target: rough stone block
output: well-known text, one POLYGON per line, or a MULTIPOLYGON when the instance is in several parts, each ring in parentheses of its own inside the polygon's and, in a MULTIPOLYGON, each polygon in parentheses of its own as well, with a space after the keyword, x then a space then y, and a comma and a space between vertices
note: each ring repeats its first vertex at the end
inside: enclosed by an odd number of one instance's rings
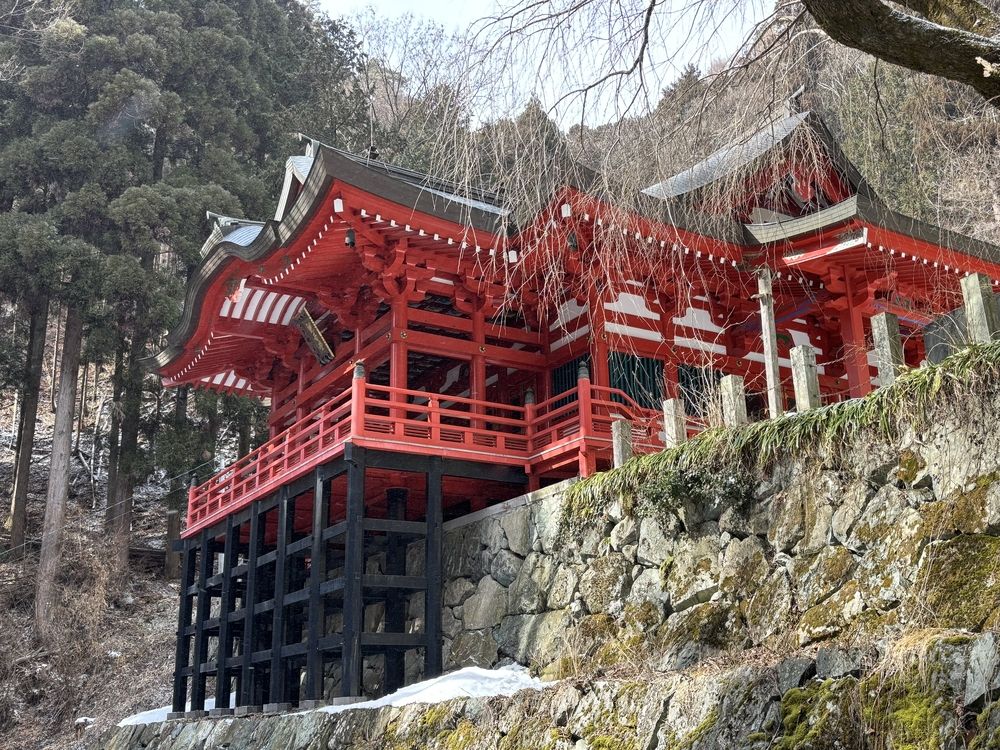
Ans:
POLYGON ((817 651, 816 664, 816 675, 823 679, 834 679, 850 675, 859 675, 863 667, 863 652, 856 648, 832 647, 822 647, 817 651))
POLYGON ((505 533, 509 550, 515 554, 524 557, 530 552, 533 539, 530 508, 525 505, 503 514, 500 518, 499 523, 505 533))
POLYGON ((466 630, 477 630, 494 627, 499 624, 508 611, 508 593, 506 589, 490 577, 486 576, 480 580, 475 594, 467 599, 463 605, 463 622, 466 630))

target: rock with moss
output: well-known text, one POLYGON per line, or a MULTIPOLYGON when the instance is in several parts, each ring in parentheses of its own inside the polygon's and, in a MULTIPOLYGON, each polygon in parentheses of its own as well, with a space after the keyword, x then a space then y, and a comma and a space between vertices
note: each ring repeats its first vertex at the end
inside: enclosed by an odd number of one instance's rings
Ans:
POLYGON ((816 554, 807 556, 801 555, 796 558, 792 566, 792 573, 795 589, 795 599, 800 610, 805 610, 819 604, 840 589, 851 577, 855 567, 854 557, 847 548, 840 546, 828 546, 816 554))
POLYGON ((707 602, 718 589, 720 573, 720 539, 716 528, 696 536, 685 536, 677 541, 671 567, 665 583, 666 590, 669 594, 673 609, 677 612, 694 605, 707 602))
POLYGON ((560 611, 529 615, 514 615, 505 617, 496 632, 496 637, 500 652, 521 664, 545 666, 559 657, 564 647, 568 623, 565 613, 560 611))
POLYGON ((579 590, 583 602, 589 612, 593 613, 610 611, 616 604, 620 611, 621 604, 628 592, 631 582, 631 565, 621 553, 614 553, 594 559, 587 567, 580 579, 579 590))
POLYGON ((770 500, 769 523, 767 537, 769 543, 776 550, 787 553, 792 551, 795 546, 805 536, 805 515, 801 496, 798 492, 789 490, 775 494, 770 500))
POLYGON ((716 656, 726 650, 745 646, 748 642, 746 626, 737 608, 723 601, 716 601, 694 606, 682 612, 671 615, 663 626, 656 630, 655 647, 661 653, 659 668, 663 670, 684 669, 704 659, 716 656))
POLYGON ((770 567, 766 557, 766 549, 763 542, 754 536, 743 539, 735 539, 726 546, 722 559, 719 580, 719 590, 724 594, 731 596, 747 597, 763 585, 768 576, 770 567))
POLYGON ((646 565, 659 566, 667 559, 673 556, 676 540, 679 534, 679 520, 673 515, 665 518, 644 517, 640 522, 639 529, 637 556, 638 561, 646 565))
POLYGON ((844 750, 865 747, 865 736, 859 717, 858 681, 852 676, 838 680, 812 680, 804 686, 787 691, 780 699, 780 725, 774 729, 781 735, 769 745, 777 750, 834 750, 840 748, 844 750))
POLYGON ((784 631, 792 620, 794 602, 792 586, 787 572, 783 568, 774 570, 760 587, 745 600, 743 609, 749 635, 754 644, 762 644, 784 631))
POLYGON ((834 594, 822 602, 807 610, 800 617, 796 629, 798 644, 803 646, 835 636, 842 632, 846 627, 866 610, 867 605, 856 581, 849 581, 834 594))
POLYGON ((955 696, 944 686, 935 686, 915 667, 908 670, 871 674, 859 684, 862 710, 861 715, 867 730, 881 741, 882 747, 925 748, 929 750, 943 750, 956 747, 962 730, 957 719, 955 696))
POLYGON ((949 540, 928 544, 923 551, 917 575, 917 584, 923 593, 921 598, 907 603, 906 610, 910 620, 919 622, 923 617, 931 616, 938 627, 965 628, 979 632, 1000 610, 1000 537, 985 535, 962 535, 949 540))

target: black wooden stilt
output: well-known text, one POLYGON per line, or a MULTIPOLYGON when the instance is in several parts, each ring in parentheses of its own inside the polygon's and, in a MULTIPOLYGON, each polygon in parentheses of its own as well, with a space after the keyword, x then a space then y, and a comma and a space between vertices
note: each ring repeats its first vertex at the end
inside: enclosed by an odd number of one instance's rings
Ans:
MULTIPOLYGON (((405 633, 406 615, 404 593, 399 589, 390 589, 386 596, 385 625, 384 629, 386 633, 405 633)), ((404 540, 399 534, 389 532, 386 536, 386 574, 391 575, 406 575, 406 548, 404 540)), ((385 654, 385 692, 391 693, 403 686, 405 675, 405 652, 400 649, 389 649, 385 654)), ((390 488, 386 493, 388 521, 405 521, 408 491, 404 488, 390 488)))
POLYGON ((207 580, 213 559, 212 544, 206 529, 199 534, 199 556, 197 590, 197 607, 195 615, 194 656, 191 690, 191 711, 204 711, 205 692, 207 676, 204 669, 207 660, 208 640, 205 631, 206 621, 210 618, 211 597, 207 584, 207 580))
POLYGON ((232 577, 233 561, 238 540, 239 527, 235 525, 233 515, 226 518, 223 554, 221 592, 216 679, 216 693, 215 710, 230 709, 231 693, 231 670, 227 663, 232 653, 232 640, 229 616, 233 610, 234 592, 232 577))
POLYGON ((348 476, 344 579, 343 602, 343 630, 341 695, 345 697, 360 696, 362 663, 361 645, 364 617, 364 608, 362 596, 362 582, 365 564, 363 527, 366 459, 364 450, 349 443, 346 447, 346 458, 348 465, 348 476))
POLYGON ((424 678, 440 675, 443 667, 442 660, 442 625, 441 618, 442 596, 442 536, 443 532, 442 507, 442 467, 440 457, 431 457, 427 472, 425 562, 426 587, 425 592, 425 645, 424 678))
POLYGON ((309 588, 309 603, 306 666, 306 683, 305 696, 307 700, 318 701, 323 698, 324 656, 319 647, 319 640, 325 633, 325 598, 321 592, 321 584, 326 580, 327 570, 327 542, 323 540, 323 532, 329 524, 329 498, 327 489, 330 484, 323 479, 322 469, 318 468, 315 472, 309 588))
POLYGON ((175 664, 172 707, 173 713, 182 713, 186 709, 188 678, 190 673, 191 635, 187 632, 191 624, 192 610, 192 596, 190 590, 194 582, 195 572, 193 547, 190 541, 185 541, 182 552, 180 586, 180 597, 178 617, 177 639, 175 651, 175 664))
POLYGON ((287 545, 290 528, 289 517, 289 506, 294 503, 294 499, 288 497, 288 487, 282 487, 279 492, 276 555, 275 559, 272 620, 272 638, 271 647, 269 703, 277 705, 285 702, 285 676, 286 662, 282 655, 282 650, 285 644, 285 596, 287 584, 287 545))
POLYGON ((260 510, 260 504, 255 502, 250 509, 250 526, 247 557, 246 588, 243 599, 244 617, 242 640, 241 687, 239 706, 258 706, 253 655, 256 645, 256 625, 255 608, 257 603, 258 561, 264 530, 260 510))

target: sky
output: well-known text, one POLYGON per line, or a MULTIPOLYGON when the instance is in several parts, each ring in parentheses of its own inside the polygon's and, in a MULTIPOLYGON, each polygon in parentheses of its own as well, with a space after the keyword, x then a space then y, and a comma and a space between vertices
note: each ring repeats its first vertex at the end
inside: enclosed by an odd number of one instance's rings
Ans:
MULTIPOLYGON (((720 59, 728 60, 747 36, 754 24, 765 17, 774 4, 769 0, 660 0, 655 28, 651 28, 643 77, 627 76, 589 96, 585 104, 577 97, 565 95, 601 78, 609 70, 628 68, 638 49, 637 45, 609 43, 609 39, 620 40, 621 7, 634 18, 641 18, 645 7, 637 2, 603 0, 588 6, 593 14, 563 41, 562 55, 530 46, 512 54, 498 56, 502 66, 484 87, 477 109, 486 120, 520 111, 529 95, 537 96, 562 128, 581 119, 593 126, 654 108, 662 90, 674 82, 688 62, 704 72, 720 59)), ((332 16, 349 20, 368 14, 391 19, 409 14, 439 23, 449 32, 461 32, 479 20, 500 13, 501 3, 506 9, 535 5, 524 0, 320 0, 320 7, 332 16)), ((571 5, 568 0, 548 0, 554 9, 571 5)))
POLYGON ((336 17, 358 15, 370 7, 380 16, 397 17, 410 13, 419 16, 424 16, 441 24, 447 29, 453 31, 463 29, 473 22, 486 15, 495 7, 493 2, 466 0, 423 0, 419 3, 412 0, 322 0, 321 7, 330 15, 336 17))

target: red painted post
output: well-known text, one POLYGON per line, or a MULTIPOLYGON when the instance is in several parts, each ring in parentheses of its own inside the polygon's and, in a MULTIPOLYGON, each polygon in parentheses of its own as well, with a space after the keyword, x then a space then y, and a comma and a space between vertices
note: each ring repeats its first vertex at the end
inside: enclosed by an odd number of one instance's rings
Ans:
POLYGON ((535 394, 533 389, 529 387, 525 392, 524 401, 525 415, 524 413, 525 431, 525 436, 528 454, 531 455, 534 450, 533 442, 535 429, 536 410, 535 401, 535 394))
POLYGON ((355 364, 352 382, 351 405, 351 438, 363 436, 364 430, 366 378, 364 362, 359 359, 355 364))
POLYGON ((431 394, 428 399, 428 406, 429 408, 428 419, 430 426, 430 433, 431 439, 435 444, 439 444, 441 439, 440 428, 440 420, 439 399, 431 394))
POLYGON ((589 370, 586 364, 581 362, 578 369, 578 381, 577 386, 580 429, 580 434, 582 438, 589 438, 592 434, 592 401, 591 384, 589 370))
POLYGON ((578 371, 578 381, 577 385, 580 432, 579 470, 581 476, 588 476, 592 471, 593 459, 588 450, 587 441, 593 434, 592 394, 589 369, 585 363, 581 361, 578 371))

